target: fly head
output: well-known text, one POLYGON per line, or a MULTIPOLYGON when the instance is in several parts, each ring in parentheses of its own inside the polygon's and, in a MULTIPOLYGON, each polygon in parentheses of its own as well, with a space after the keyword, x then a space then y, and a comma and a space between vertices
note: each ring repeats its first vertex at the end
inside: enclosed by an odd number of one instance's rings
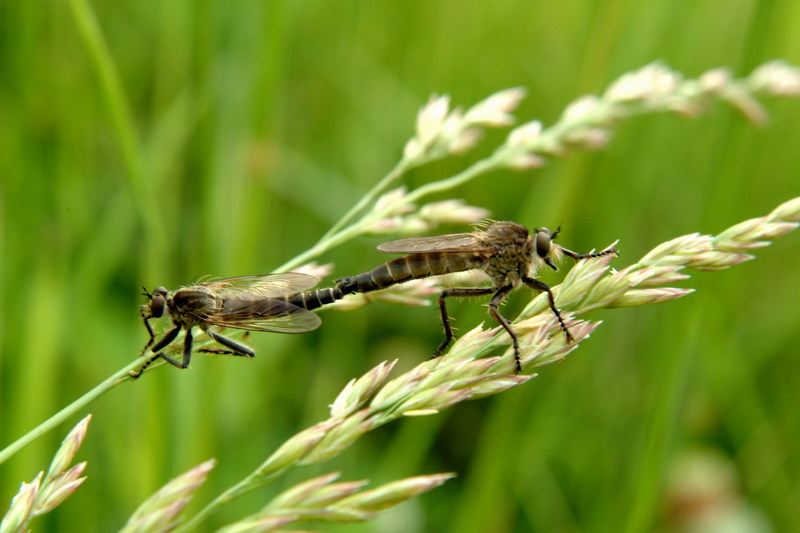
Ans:
POLYGON ((168 291, 164 287, 160 286, 154 289, 152 293, 148 293, 146 289, 143 295, 149 298, 150 302, 140 308, 141 314, 147 318, 160 318, 163 314, 166 307, 168 291))
POLYGON ((558 270, 557 266, 553 263, 552 257, 556 246, 553 241, 560 231, 560 226, 555 232, 551 232, 548 228, 544 227, 542 228, 537 228, 534 233, 533 238, 535 242, 535 254, 540 259, 549 267, 556 271, 558 270))

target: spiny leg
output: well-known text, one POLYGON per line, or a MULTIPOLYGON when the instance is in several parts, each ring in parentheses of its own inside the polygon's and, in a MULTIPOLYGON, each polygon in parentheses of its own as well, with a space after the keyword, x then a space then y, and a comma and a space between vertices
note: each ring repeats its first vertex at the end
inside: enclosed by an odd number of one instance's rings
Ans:
POLYGON ((149 339, 142 351, 142 355, 148 351, 148 350, 153 344, 155 342, 156 336, 149 322, 150 317, 143 317, 143 322, 147 330, 149 335, 149 339))
POLYGON ((441 294, 439 300, 440 312, 445 334, 445 339, 436 350, 433 357, 439 357, 454 338, 446 309, 445 298, 452 296, 459 297, 475 297, 490 294, 494 291, 494 287, 487 287, 483 288, 455 288, 445 289, 441 294))
POLYGON ((255 357, 255 351, 246 346, 208 329, 204 332, 210 337, 217 342, 230 349, 230 352, 223 350, 218 353, 228 353, 232 355, 240 356, 255 357))
POLYGON ((489 311, 495 320, 500 323, 503 328, 508 332, 512 340, 514 350, 515 366, 515 373, 520 373, 522 369, 521 365, 519 345, 517 337, 507 319, 500 314, 499 310, 499 306, 513 289, 513 286, 507 285, 499 289, 492 298, 489 304, 489 311))
MULTIPOLYGON (((247 353, 243 353, 240 351, 235 351, 226 349, 216 348, 201 348, 196 351, 200 352, 218 355, 248 356, 251 356, 247 353)), ((246 339, 250 338, 250 332, 245 330, 241 338, 246 339)), ((246 347, 243 345, 238 345, 241 347, 246 347)), ((226 338, 227 341, 231 339, 226 338)))
POLYGON ((527 277, 522 280, 529 288, 542 292, 546 292, 548 296, 549 305, 556 317, 562 330, 563 330, 567 337, 567 342, 572 342, 574 339, 560 313, 557 307, 556 308, 554 297, 550 287, 546 284, 534 278, 527 278, 527 277))
POLYGON ((618 251, 614 249, 606 250, 599 252, 594 252, 586 254, 580 254, 571 250, 567 249, 563 247, 560 247, 562 252, 566 255, 576 260, 579 260, 591 258, 598 258, 607 255, 613 254, 618 256, 619 255, 618 251))
POLYGON ((136 370, 129 371, 129 376, 133 379, 138 379, 149 366, 159 358, 159 354, 153 354, 143 365, 136 370))
MULTIPOLYGON (((129 374, 133 379, 138 379, 145 370, 154 362, 159 358, 163 358, 176 366, 180 366, 177 362, 162 354, 158 353, 174 341, 181 329, 181 326, 177 326, 166 333, 158 343, 152 347, 152 356, 137 370, 130 371, 129 374)), ((155 336, 148 322, 145 321, 149 331, 153 337, 148 342, 143 352, 144 354, 152 344, 155 336)))
MULTIPOLYGON (((559 245, 558 248, 566 255, 576 260, 580 260, 590 258, 596 258, 611 254, 619 256, 618 250, 614 249, 604 250, 600 252, 594 252, 583 254, 578 253, 559 245)), ((559 226, 550 236, 551 240, 554 241, 561 232, 561 227, 559 226)))
POLYGON ((182 361, 180 362, 165 354, 161 353, 155 354, 159 357, 163 359, 170 364, 178 368, 184 369, 188 367, 191 359, 191 355, 193 347, 193 343, 192 328, 188 328, 184 340, 184 348, 182 356, 182 361))
POLYGON ((165 354, 159 352, 157 355, 172 365, 178 368, 184 369, 188 367, 190 362, 193 346, 192 328, 188 328, 184 340, 184 347, 182 357, 182 361, 180 362, 165 354))
POLYGON ((208 354, 219 355, 228 355, 241 356, 242 354, 234 351, 220 348, 202 348, 197 350, 199 352, 208 354))

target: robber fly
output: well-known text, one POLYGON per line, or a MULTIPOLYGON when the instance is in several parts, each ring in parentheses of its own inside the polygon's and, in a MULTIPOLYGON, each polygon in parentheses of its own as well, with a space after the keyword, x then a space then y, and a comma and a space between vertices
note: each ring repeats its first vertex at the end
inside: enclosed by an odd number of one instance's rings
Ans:
POLYGON ((314 286, 318 281, 314 276, 298 273, 248 276, 209 281, 171 291, 159 286, 151 292, 144 291, 150 302, 140 307, 140 314, 150 336, 142 354, 151 349, 153 355, 141 368, 129 374, 137 379, 147 367, 160 358, 179 368, 187 368, 190 362, 193 346, 192 330, 196 326, 226 349, 207 349, 203 351, 241 356, 254 357, 255 353, 251 348, 213 331, 215 327, 226 327, 255 331, 267 331, 285 333, 300 333, 314 330, 321 324, 321 320, 316 314, 307 312, 344 296, 335 289, 321 289, 303 293, 314 286), (174 326, 158 342, 149 321, 161 317, 166 310, 170 316, 174 326), (179 362, 163 352, 177 337, 181 330, 186 330, 182 358, 179 362))
POLYGON ((369 292, 384 289, 395 284, 431 276, 477 269, 482 270, 492 279, 493 285, 489 287, 449 288, 440 293, 439 304, 445 338, 433 356, 441 355, 453 338, 445 303, 447 297, 473 297, 493 294, 489 304, 489 313, 511 336, 514 348, 516 371, 521 372, 518 340, 508 320, 500 314, 498 307, 511 291, 523 284, 534 290, 547 293, 550 307, 570 342, 572 337, 556 305, 550 286, 535 278, 536 271, 543 265, 558 270, 553 261, 566 254, 576 260, 617 254, 616 250, 607 250, 597 253, 579 254, 553 243, 561 228, 553 232, 546 228, 537 228, 531 235, 525 226, 511 222, 494 222, 483 231, 476 232, 394 240, 377 246, 379 251, 390 253, 405 253, 410 255, 392 260, 365 273, 337 280, 336 288, 345 294, 369 292))

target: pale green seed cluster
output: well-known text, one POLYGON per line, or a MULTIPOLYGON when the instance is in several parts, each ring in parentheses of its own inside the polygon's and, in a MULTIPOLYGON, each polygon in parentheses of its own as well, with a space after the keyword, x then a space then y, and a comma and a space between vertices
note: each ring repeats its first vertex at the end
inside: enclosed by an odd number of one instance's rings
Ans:
POLYGON ((0 531, 5 532, 27 531, 29 521, 36 517, 52 511, 77 490, 87 478, 81 476, 87 465, 85 461, 71 466, 87 432, 92 415, 88 415, 73 428, 64 440, 53 458, 47 473, 41 472, 29 483, 22 483, 18 492, 14 497, 8 510, 0 523, 0 531))

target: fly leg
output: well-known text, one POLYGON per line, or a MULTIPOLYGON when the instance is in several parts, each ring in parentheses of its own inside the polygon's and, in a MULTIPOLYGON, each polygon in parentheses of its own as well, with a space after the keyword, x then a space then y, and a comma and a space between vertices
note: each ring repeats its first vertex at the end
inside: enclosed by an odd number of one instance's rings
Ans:
MULTIPOLYGON (((210 353, 215 353, 228 354, 236 356, 241 356, 254 357, 255 353, 252 349, 246 346, 224 336, 214 332, 210 329, 208 329, 204 332, 215 341, 229 349, 231 351, 224 350, 216 351, 210 353)), ((210 350, 201 350, 205 352, 210 350)))
MULTIPOLYGON (((184 348, 181 363, 166 354, 160 353, 155 354, 156 356, 161 358, 170 364, 178 368, 184 369, 188 367, 191 359, 193 344, 192 328, 188 328, 184 340, 184 348)), ((156 352, 159 351, 155 349, 152 351, 156 352)))
POLYGON ((143 317, 143 322, 147 330, 149 335, 149 339, 142 351, 142 355, 148 351, 148 350, 153 344, 155 342, 156 336, 149 322, 150 317, 143 317))
POLYGON ((202 348, 197 350, 198 352, 217 355, 234 355, 238 356, 241 355, 240 353, 225 349, 217 348, 202 348))
MULTIPOLYGON (((162 358, 174 365, 180 367, 180 364, 164 354, 158 353, 174 341, 181 329, 181 326, 177 326, 164 335, 161 340, 156 343, 152 348, 153 355, 137 370, 131 370, 129 374, 133 379, 137 379, 150 365, 158 359, 162 358)), ((151 337, 143 351, 144 354, 152 344, 155 337, 154 333, 148 322, 144 320, 151 337)), ((191 336, 190 332, 186 334, 191 345, 191 336)))
MULTIPOLYGON (((236 351, 218 348, 202 348, 196 351, 199 352, 220 355, 248 356, 249 355, 236 351)), ((249 338, 249 331, 245 331, 243 336, 244 340, 249 338)))
POLYGON ((599 252, 594 252, 586 254, 580 254, 571 250, 567 249, 563 247, 560 247, 562 252, 575 260, 579 260, 591 258, 596 258, 611 254, 618 256, 619 255, 618 251, 614 249, 606 250, 599 252))
POLYGON ((546 292, 548 296, 549 305, 556 317, 562 330, 563 330, 566 335, 568 342, 572 342, 574 339, 555 304, 555 300, 550 287, 546 284, 534 278, 525 277, 521 280, 530 288, 542 292, 546 292))
POLYGON ((191 327, 187 329, 184 341, 184 348, 181 362, 179 362, 165 354, 159 354, 160 357, 169 363, 178 368, 184 369, 188 367, 191 359, 193 344, 192 328, 191 327))
POLYGON ((439 304, 442 322, 444 327, 445 339, 436 350, 433 357, 439 357, 450 343, 454 337, 450 324, 445 302, 445 298, 452 296, 459 297, 475 297, 490 294, 494 291, 494 287, 486 287, 484 288, 455 288, 445 289, 441 294, 439 300, 439 304))
POLYGON ((513 286, 509 285, 499 288, 490 301, 489 306, 489 312, 496 321, 500 323, 503 328, 508 332, 512 340, 514 350, 515 364, 515 373, 520 373, 522 369, 521 365, 519 345, 517 337, 507 319, 499 313, 499 306, 513 289, 513 286))

